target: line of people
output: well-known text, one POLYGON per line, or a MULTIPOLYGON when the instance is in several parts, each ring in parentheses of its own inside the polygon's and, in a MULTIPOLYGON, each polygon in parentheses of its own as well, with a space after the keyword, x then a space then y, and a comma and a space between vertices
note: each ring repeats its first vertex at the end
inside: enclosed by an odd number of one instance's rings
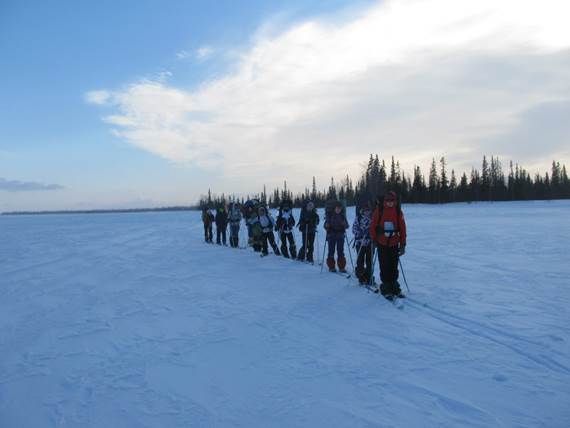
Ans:
MULTIPOLYGON (((270 246, 274 254, 314 264, 315 241, 320 218, 312 201, 307 201, 303 204, 298 223, 294 218, 292 201, 288 200, 282 202, 275 220, 267 208, 256 198, 248 201, 242 206, 232 201, 228 207, 219 207, 214 214, 211 209, 204 208, 202 217, 206 242, 213 243, 212 225, 216 224, 216 244, 226 245, 226 229, 230 226, 230 247, 240 248, 240 226, 243 218, 247 227, 248 245, 263 256, 268 255, 270 246), (297 251, 294 233, 295 226, 300 230, 302 242, 301 248, 297 251), (280 246, 276 243, 274 232, 278 234, 280 246)), ((399 274, 398 265, 400 256, 405 254, 407 234, 405 220, 398 197, 391 190, 374 205, 367 202, 356 207, 356 216, 352 226, 353 244, 356 254, 355 273, 361 285, 374 285, 373 266, 375 252, 377 251, 381 282, 379 290, 386 298, 404 297, 398 280, 399 274)), ((345 243, 348 243, 346 232, 349 227, 344 205, 339 201, 330 201, 326 203, 324 227, 326 231, 326 243, 328 247, 326 264, 330 272, 346 273, 345 243)))

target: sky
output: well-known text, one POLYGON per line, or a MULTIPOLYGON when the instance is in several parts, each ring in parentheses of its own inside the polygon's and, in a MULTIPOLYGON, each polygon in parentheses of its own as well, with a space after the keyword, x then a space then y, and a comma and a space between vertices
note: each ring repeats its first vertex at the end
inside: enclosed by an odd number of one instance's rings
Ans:
POLYGON ((266 184, 271 189, 286 180, 290 189, 301 192, 316 175, 318 187, 325 188, 331 177, 358 176, 370 152, 388 160, 393 154, 409 174, 416 164, 427 174, 432 158, 446 157, 449 167, 460 173, 479 166, 483 155, 500 157, 505 168, 511 158, 532 172, 546 172, 554 159, 570 165, 570 31, 570 1, 501 0, 271 1, 99 1, 95 2, 0 0, 0 211, 144 207, 191 204, 210 188, 217 193, 254 194, 266 184))

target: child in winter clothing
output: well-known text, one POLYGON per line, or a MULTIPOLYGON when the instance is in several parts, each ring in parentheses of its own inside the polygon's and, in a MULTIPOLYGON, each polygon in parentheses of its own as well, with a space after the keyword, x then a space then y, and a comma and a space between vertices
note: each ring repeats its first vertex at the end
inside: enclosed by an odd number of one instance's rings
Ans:
POLYGON ((226 233, 228 221, 228 215, 224 207, 219 207, 215 218, 217 238, 217 245, 221 245, 223 241, 223 245, 227 245, 226 238, 226 233))
POLYGON ((246 224, 248 233, 248 244, 253 247, 255 252, 261 252, 262 243, 261 245, 262 233, 261 228, 257 220, 258 216, 259 201, 255 199, 249 200, 244 204, 244 216, 246 220, 246 224))
POLYGON ((230 232, 230 246, 236 249, 239 245, 239 237, 240 225, 242 217, 241 211, 239 205, 234 202, 230 204, 229 214, 230 232))
POLYGON ((357 214, 353 224, 352 228, 357 256, 356 274, 361 285, 369 284, 371 282, 372 266, 372 248, 369 230, 371 221, 371 210, 369 205, 365 205, 357 209, 357 214))
POLYGON ((289 253, 294 260, 296 257, 296 247, 293 233, 293 229, 295 225, 295 220, 292 211, 292 205, 291 201, 284 201, 280 207, 275 227, 275 230, 280 234, 281 246, 281 252, 284 257, 289 258, 289 253), (287 240, 289 244, 289 250, 287 247, 287 240))
POLYGON ((314 203, 312 201, 308 201, 301 211, 298 227, 302 235, 302 246, 299 251, 297 260, 302 261, 306 260, 309 262, 313 263, 314 243, 316 234, 316 230, 319 223, 320 219, 315 209, 314 203))
POLYGON ((348 222, 342 211, 344 206, 339 202, 335 202, 334 212, 329 215, 325 222, 324 227, 327 232, 328 253, 327 260, 327 265, 330 272, 336 272, 334 255, 336 248, 339 271, 345 273, 346 261, 344 254, 345 234, 346 229, 349 227, 348 222))
POLYGON ((258 209, 258 213, 257 222, 261 228, 262 234, 262 254, 267 256, 268 252, 268 243, 270 244, 275 254, 276 255, 281 255, 275 241, 273 230, 274 225, 275 227, 275 222, 273 218, 269 212, 267 212, 266 208, 262 206, 258 209))
POLYGON ((213 239, 213 236, 212 225, 214 221, 214 216, 208 209, 204 208, 202 211, 202 219, 204 227, 205 241, 207 243, 212 243, 213 239))
POLYGON ((386 195, 381 203, 374 212, 369 229, 371 238, 378 247, 378 254, 380 269, 381 286, 380 290, 383 295, 390 300, 395 297, 403 297, 398 279, 399 275, 398 266, 399 257, 405 254, 406 242, 407 237, 406 230, 406 225, 397 196, 394 191, 389 191, 386 195))

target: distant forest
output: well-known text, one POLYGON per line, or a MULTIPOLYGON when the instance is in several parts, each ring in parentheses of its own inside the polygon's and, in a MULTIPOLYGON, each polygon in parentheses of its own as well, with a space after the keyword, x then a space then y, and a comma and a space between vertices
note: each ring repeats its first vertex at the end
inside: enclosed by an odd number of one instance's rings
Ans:
MULTIPOLYGON (((306 187, 304 192, 295 194, 288 190, 286 180, 282 189, 278 188, 267 194, 265 185, 260 193, 251 195, 271 207, 278 207, 283 199, 290 199, 296 207, 301 207, 304 201, 310 199, 319 207, 324 206, 326 200, 333 199, 346 200, 347 205, 354 205, 369 200, 374 200, 389 190, 395 190, 400 196, 403 203, 424 203, 435 204, 457 202, 535 200, 570 199, 570 182, 565 166, 553 160, 551 171, 542 176, 538 173, 533 177, 523 168, 511 161, 506 174, 498 157, 483 157, 481 169, 472 169, 469 177, 465 172, 458 178, 453 169, 449 174, 447 162, 443 156, 437 163, 433 158, 427 180, 419 166, 414 167, 413 176, 408 176, 401 170, 399 162, 392 157, 389 169, 384 160, 380 161, 379 156, 371 154, 366 167, 359 179, 355 182, 348 176, 336 183, 332 177, 327 189, 318 189, 314 176, 310 187, 306 187)), ((200 208, 219 206, 233 201, 243 203, 251 196, 239 197, 233 195, 217 195, 208 190, 208 194, 201 197, 199 203, 200 208)))

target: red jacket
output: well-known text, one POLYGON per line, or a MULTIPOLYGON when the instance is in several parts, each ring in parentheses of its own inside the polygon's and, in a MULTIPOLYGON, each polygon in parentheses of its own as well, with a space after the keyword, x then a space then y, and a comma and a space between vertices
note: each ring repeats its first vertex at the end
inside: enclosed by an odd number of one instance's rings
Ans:
POLYGON ((383 206, 382 218, 380 218, 380 209, 376 208, 373 214, 369 229, 370 235, 373 241, 383 246, 389 246, 406 245, 406 224, 404 218, 403 212, 401 211, 398 219, 398 216, 396 207, 389 208, 391 207, 383 206), (377 233, 377 228, 379 229, 377 233))

